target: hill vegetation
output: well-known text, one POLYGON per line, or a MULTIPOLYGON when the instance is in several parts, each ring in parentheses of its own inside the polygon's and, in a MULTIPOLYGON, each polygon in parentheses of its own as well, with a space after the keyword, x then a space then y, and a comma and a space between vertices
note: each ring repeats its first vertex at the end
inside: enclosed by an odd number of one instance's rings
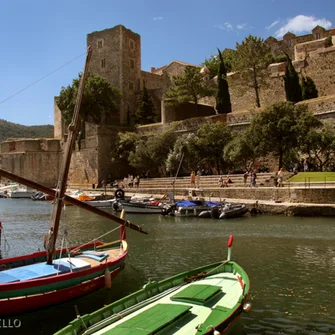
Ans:
POLYGON ((10 122, 0 119, 0 142, 4 141, 8 138, 52 138, 54 133, 54 126, 50 125, 30 126, 26 126, 10 122))

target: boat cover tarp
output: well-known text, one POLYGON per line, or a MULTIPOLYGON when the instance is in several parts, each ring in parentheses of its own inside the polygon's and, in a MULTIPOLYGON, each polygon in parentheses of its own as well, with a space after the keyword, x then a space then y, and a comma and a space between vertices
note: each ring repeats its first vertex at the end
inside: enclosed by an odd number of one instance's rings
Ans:
POLYGON ((176 205, 182 207, 202 206, 206 205, 212 207, 217 206, 221 204, 220 202, 212 202, 210 201, 204 202, 200 200, 194 200, 192 201, 188 200, 184 200, 182 201, 176 202, 176 205))
POLYGON ((147 335, 154 334, 168 324, 172 323, 172 322, 180 317, 190 310, 193 307, 179 304, 157 304, 128 320, 104 333, 104 335, 110 334, 111 335, 147 335))
MULTIPOLYGON (((67 261, 67 259, 59 259, 53 261, 53 264, 41 263, 32 264, 15 268, 4 270, 0 272, 0 282, 1 284, 13 282, 18 281, 30 280, 55 275, 58 273, 66 273, 71 271, 70 265, 67 261), (58 267, 58 263, 60 264, 58 267)), ((73 271, 80 269, 90 268, 90 264, 84 261, 71 258, 72 268, 73 271)))

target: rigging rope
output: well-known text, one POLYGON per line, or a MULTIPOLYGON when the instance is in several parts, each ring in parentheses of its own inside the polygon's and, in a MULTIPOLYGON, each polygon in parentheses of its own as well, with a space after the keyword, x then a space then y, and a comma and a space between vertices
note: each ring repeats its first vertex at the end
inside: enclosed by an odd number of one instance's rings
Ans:
POLYGON ((18 91, 7 98, 1 101, 0 100, 0 105, 9 100, 20 93, 31 87, 49 76, 54 73, 58 71, 64 67, 78 59, 87 54, 86 50, 85 52, 76 57, 69 61, 64 64, 56 69, 50 72, 39 79, 35 81, 27 86, 18 91))

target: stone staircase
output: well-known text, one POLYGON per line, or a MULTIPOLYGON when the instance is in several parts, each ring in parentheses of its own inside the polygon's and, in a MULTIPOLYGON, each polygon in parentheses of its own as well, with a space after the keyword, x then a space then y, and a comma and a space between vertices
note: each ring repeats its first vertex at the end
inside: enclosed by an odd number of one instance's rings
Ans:
MULTIPOLYGON (((179 177, 175 179, 174 177, 154 178, 149 178, 141 179, 139 187, 126 187, 125 190, 128 193, 151 193, 164 194, 175 191, 176 194, 186 193, 188 189, 192 188, 190 182, 190 175, 185 177, 179 177)), ((226 187, 219 187, 219 177, 221 176, 216 175, 200 176, 199 189, 203 189, 211 191, 217 191, 229 188, 246 188, 249 184, 249 176, 245 185, 244 182, 243 174, 230 174, 229 176, 232 181, 233 182, 226 187)), ((274 187, 273 173, 258 173, 256 183, 257 187, 274 187)), ((228 175, 222 175, 224 180, 226 179, 228 175)))

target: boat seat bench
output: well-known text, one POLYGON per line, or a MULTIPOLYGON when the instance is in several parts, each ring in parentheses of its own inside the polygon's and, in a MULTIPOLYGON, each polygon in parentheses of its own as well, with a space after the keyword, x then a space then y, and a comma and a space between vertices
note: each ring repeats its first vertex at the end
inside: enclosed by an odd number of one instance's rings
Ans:
POLYGON ((181 291, 174 295, 170 298, 172 301, 178 301, 183 302, 203 305, 207 303, 210 299, 216 295, 217 293, 222 292, 221 287, 221 286, 208 285, 200 284, 192 284, 181 291))
POLYGON ((158 304, 144 311, 131 319, 124 322, 104 333, 106 335, 149 335, 154 334, 167 325, 173 322, 188 312, 193 306, 189 306, 178 304, 158 304))

